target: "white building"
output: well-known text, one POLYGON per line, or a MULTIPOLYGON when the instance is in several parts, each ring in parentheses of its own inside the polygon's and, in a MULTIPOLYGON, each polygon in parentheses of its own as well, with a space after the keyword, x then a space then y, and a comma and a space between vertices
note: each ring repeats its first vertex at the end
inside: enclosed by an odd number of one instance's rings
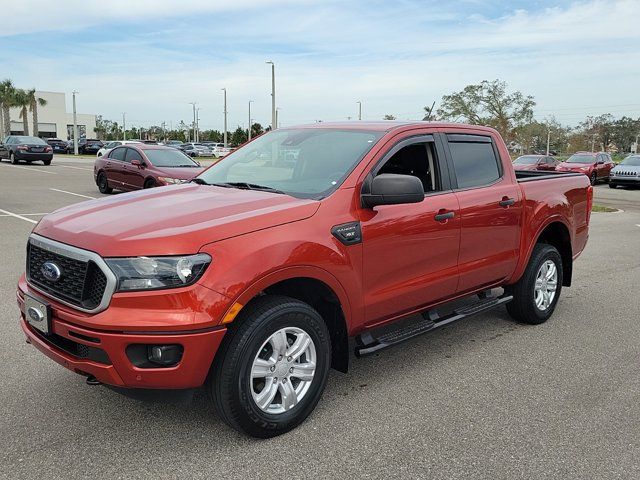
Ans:
MULTIPOLYGON (((38 106, 38 122, 39 136, 43 138, 60 138, 64 140, 71 140, 73 136, 73 112, 67 112, 66 105, 66 98, 65 93, 59 92, 36 91, 36 96, 44 99, 48 103, 44 106, 38 106)), ((94 130, 96 126, 96 115, 77 113, 78 134, 79 138, 97 138, 94 130)), ((17 108, 10 109, 11 130, 11 134, 18 135, 24 135, 23 121, 20 117, 20 113, 21 109, 17 108)), ((28 111, 28 120, 29 134, 33 136, 33 123, 32 112, 28 111)))

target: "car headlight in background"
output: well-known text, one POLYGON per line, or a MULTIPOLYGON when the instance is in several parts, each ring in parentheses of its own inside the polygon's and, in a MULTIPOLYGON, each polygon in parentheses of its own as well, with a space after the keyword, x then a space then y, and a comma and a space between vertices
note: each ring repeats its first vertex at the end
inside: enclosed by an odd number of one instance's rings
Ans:
POLYGON ((105 262, 117 277, 117 291, 125 291, 155 289, 176 288, 192 284, 200 278, 211 261, 211 257, 203 252, 196 255, 164 257, 140 257, 118 258, 106 258, 105 262))
POLYGON ((581 167, 580 170, 584 172, 589 171, 590 167, 581 167))
POLYGON ((186 180, 174 178, 166 177, 158 177, 159 180, 167 184, 180 184, 186 182, 186 180))

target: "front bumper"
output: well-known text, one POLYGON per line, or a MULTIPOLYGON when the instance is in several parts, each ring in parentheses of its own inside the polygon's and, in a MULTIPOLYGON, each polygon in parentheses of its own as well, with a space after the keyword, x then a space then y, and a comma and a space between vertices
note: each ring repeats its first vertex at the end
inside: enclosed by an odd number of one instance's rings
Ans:
POLYGON ((610 178, 610 182, 617 185, 640 186, 640 177, 629 176, 625 176, 611 175, 610 178))
POLYGON ((165 311, 149 306, 146 311, 135 307, 136 298, 112 299, 112 307, 94 316, 80 314, 31 289, 22 277, 16 295, 20 313, 20 325, 28 342, 54 361, 74 372, 85 376, 92 375, 102 383, 121 387, 134 388, 179 389, 199 387, 204 384, 217 350, 226 332, 225 327, 211 326, 200 328, 193 324, 193 315, 182 310, 165 311), (178 344, 183 346, 184 352, 178 364, 172 367, 142 368, 135 365, 127 354, 127 347, 134 344, 151 345, 163 345, 178 344), (50 303, 52 313, 51 334, 46 336, 35 329, 26 321, 24 313, 24 295, 25 291, 50 303), (115 326, 113 320, 108 323, 118 330, 106 330, 97 319, 105 317, 119 320, 115 326), (146 316, 156 318, 154 330, 151 323, 139 321, 146 316), (192 325, 192 329, 185 330, 185 321, 192 325), (93 319, 96 326, 88 326, 93 319), (129 323, 130 327, 124 327, 122 323, 129 323), (169 330, 171 324, 176 326, 169 330))

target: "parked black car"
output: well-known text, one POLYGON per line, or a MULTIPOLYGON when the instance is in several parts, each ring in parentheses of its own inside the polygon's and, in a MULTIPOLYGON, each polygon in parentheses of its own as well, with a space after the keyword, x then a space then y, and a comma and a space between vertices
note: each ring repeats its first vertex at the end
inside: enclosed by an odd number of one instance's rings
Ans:
POLYGON ((91 139, 81 138, 78 142, 78 154, 96 154, 104 145, 102 141, 95 139, 91 139))
POLYGON ((54 153, 63 153, 67 154, 70 153, 67 141, 57 138, 46 138, 46 143, 52 147, 54 153))
POLYGON ((3 159, 9 159, 12 164, 17 164, 21 159, 29 163, 35 161, 41 161, 46 165, 50 165, 53 157, 53 150, 51 146, 47 144, 44 140, 38 137, 10 135, 5 138, 0 144, 0 161, 3 159))

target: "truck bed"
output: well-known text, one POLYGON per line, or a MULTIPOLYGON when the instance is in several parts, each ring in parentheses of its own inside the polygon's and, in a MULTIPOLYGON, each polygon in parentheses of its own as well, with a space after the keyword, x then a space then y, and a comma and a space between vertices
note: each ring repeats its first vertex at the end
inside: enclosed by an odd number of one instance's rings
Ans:
POLYGON ((576 176, 585 175, 581 173, 563 172, 547 171, 549 172, 541 171, 519 171, 515 171, 517 181, 520 183, 523 182, 528 182, 546 179, 571 176, 576 176))

